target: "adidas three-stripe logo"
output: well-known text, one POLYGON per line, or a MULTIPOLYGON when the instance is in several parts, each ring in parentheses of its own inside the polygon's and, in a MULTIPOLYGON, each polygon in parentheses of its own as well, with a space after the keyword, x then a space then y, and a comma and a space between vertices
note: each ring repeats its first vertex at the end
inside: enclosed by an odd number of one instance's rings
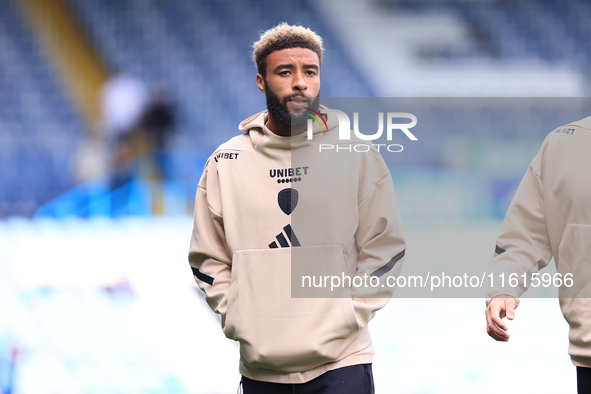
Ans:
POLYGON ((274 241, 268 246, 271 248, 276 248, 283 247, 281 248, 290 247, 290 242, 292 247, 301 246, 298 239, 289 224, 283 228, 283 232, 279 233, 276 237, 276 241, 274 241))

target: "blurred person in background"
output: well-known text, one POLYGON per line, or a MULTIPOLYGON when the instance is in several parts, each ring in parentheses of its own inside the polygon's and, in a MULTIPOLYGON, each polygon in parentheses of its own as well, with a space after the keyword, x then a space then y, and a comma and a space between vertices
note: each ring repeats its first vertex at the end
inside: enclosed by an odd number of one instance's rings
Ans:
POLYGON ((496 279, 504 273, 508 286, 501 287, 499 281, 489 290, 486 312, 488 334, 497 341, 509 341, 508 327, 503 318, 514 319, 520 296, 530 285, 535 286, 541 284, 539 270, 549 264, 553 256, 559 273, 553 277, 561 280, 559 299, 562 312, 570 327, 569 336, 569 353, 577 371, 578 393, 591 393, 591 297, 588 286, 591 282, 591 266, 589 261, 591 254, 591 185, 587 171, 591 166, 591 116, 582 120, 557 128, 547 136, 540 150, 528 168, 507 211, 497 243, 491 270, 496 279), (518 279, 517 286, 510 285, 508 281, 510 274, 518 279))
POLYGON ((189 255, 189 261, 196 281, 205 294, 209 306, 222 317, 222 327, 226 336, 240 343, 240 370, 244 394, 285 393, 361 394, 374 392, 372 367, 373 347, 367 323, 390 299, 394 287, 381 287, 377 296, 370 296, 351 286, 343 286, 345 298, 292 298, 290 291, 291 266, 306 261, 316 266, 344 268, 350 277, 372 276, 381 281, 400 271, 405 246, 390 173, 380 154, 370 142, 367 152, 351 155, 338 161, 338 170, 347 174, 344 181, 326 182, 332 167, 317 156, 319 141, 338 141, 338 122, 335 116, 328 116, 327 129, 316 129, 313 141, 306 139, 307 109, 323 112, 329 110, 319 104, 320 70, 324 50, 321 38, 309 29, 283 23, 263 33, 254 46, 253 58, 258 72, 256 79, 259 90, 266 95, 268 109, 245 119, 238 128, 244 133, 220 146, 208 160, 196 194, 194 226, 189 255), (292 152, 311 162, 306 167, 286 168, 294 165, 292 152), (304 219, 293 222, 293 210, 304 219))
POLYGON ((136 130, 144 116, 149 100, 149 94, 143 82, 131 75, 116 70, 106 82, 102 88, 100 94, 103 125, 108 148, 111 154, 111 164, 113 171, 111 178, 111 189, 113 190, 129 182, 131 178, 131 172, 129 159, 133 156, 133 148, 131 144, 132 133, 136 130))
POLYGON ((144 116, 142 128, 146 135, 151 153, 152 166, 154 167, 154 172, 153 177, 157 179, 161 179, 165 177, 165 172, 167 165, 167 150, 170 144, 170 139, 173 135, 176 122, 175 109, 173 104, 169 87, 165 82, 160 82, 153 87, 151 99, 144 116))
POLYGON ((149 100, 149 94, 143 82, 131 75, 118 71, 113 73, 102 88, 100 94, 103 125, 108 151, 110 155, 109 163, 110 163, 109 187, 113 192, 120 188, 117 193, 111 193, 111 210, 112 214, 127 206, 129 199, 128 190, 125 186, 132 180, 132 159, 141 148, 137 146, 137 130, 141 125, 149 100))

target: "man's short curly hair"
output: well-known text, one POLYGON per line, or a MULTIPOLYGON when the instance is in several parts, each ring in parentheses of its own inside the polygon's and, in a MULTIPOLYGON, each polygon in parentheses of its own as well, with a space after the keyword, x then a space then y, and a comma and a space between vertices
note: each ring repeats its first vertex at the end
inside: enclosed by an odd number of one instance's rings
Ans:
POLYGON ((318 56, 321 66, 324 51, 323 42, 321 37, 311 30, 300 25, 292 25, 282 22, 282 23, 260 34, 260 39, 253 44, 253 52, 252 57, 257 69, 258 73, 265 77, 266 75, 266 59, 269 54, 275 51, 290 48, 300 47, 309 49, 315 52, 318 56))

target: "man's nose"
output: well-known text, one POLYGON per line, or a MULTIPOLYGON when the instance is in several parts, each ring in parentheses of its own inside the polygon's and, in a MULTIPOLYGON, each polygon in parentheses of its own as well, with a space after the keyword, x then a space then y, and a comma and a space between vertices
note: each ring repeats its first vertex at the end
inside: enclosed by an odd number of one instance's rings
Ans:
POLYGON ((302 92, 306 90, 307 86, 303 73, 297 72, 295 73, 294 74, 293 85, 293 89, 302 92))

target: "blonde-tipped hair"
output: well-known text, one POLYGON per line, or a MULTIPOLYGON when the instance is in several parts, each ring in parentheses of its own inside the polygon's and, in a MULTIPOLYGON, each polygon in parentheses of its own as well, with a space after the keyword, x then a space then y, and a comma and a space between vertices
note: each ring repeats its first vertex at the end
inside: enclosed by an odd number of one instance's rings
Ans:
POLYGON ((278 25, 260 34, 260 39, 253 44, 253 49, 252 58, 257 68, 257 72, 266 77, 266 59, 269 54, 278 50, 297 47, 306 48, 312 50, 317 54, 321 66, 324 51, 323 42, 321 37, 313 31, 300 25, 290 25, 285 22, 283 22, 278 25))

